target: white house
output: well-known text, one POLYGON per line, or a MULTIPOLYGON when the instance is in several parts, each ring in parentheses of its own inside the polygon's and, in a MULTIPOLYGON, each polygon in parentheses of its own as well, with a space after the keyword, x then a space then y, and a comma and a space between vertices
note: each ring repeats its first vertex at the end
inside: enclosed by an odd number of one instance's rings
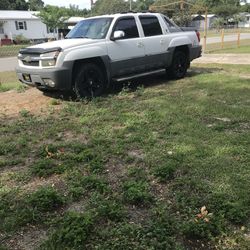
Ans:
POLYGON ((0 37, 1 39, 6 38, 15 39, 15 36, 19 35, 23 35, 25 38, 30 39, 39 40, 43 40, 47 38, 53 38, 56 34, 46 26, 36 15, 39 12, 29 11, 20 11, 12 10, 14 11, 4 10, 0 10, 0 37))
MULTIPOLYGON (((191 26, 193 26, 200 30, 204 30, 205 22, 205 15, 201 15, 195 14, 197 15, 192 15, 193 19, 192 18, 191 26)), ((216 18, 218 17, 214 14, 208 14, 207 17, 207 27, 208 29, 212 28, 214 20, 218 19, 216 18)))
POLYGON ((245 20, 241 22, 240 21, 238 26, 241 28, 250 28, 250 13, 241 13, 241 16, 244 17, 245 20))

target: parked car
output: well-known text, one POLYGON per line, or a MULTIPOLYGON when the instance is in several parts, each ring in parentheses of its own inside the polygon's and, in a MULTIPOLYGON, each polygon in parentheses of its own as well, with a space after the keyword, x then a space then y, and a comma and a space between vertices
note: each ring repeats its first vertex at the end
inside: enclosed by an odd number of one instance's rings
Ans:
POLYGON ((50 42, 32 46, 20 50, 18 57, 19 64, 16 70, 18 78, 22 83, 34 86, 41 90, 74 90, 78 96, 98 96, 109 86, 111 82, 117 82, 160 72, 165 71, 173 77, 177 79, 184 77, 192 60, 201 56, 201 47, 199 43, 199 34, 193 31, 189 31, 185 32, 171 21, 168 17, 158 13, 122 13, 118 14, 99 16, 88 18, 79 22, 69 33, 64 40, 50 42))

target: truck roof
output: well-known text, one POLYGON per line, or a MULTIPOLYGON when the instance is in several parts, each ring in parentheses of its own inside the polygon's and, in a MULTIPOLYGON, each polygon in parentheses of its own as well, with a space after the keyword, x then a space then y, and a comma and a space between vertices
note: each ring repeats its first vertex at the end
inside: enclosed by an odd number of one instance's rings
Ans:
POLYGON ((115 18, 125 16, 131 16, 146 15, 161 15, 160 13, 150 12, 123 12, 119 13, 111 14, 106 15, 94 16, 86 18, 86 19, 97 18, 107 18, 105 17, 115 18))

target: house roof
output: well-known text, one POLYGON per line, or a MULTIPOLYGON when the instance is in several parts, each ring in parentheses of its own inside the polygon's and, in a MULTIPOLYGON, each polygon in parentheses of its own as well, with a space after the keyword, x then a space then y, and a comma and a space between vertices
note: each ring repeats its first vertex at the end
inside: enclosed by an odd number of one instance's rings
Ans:
POLYGON ((9 10, 0 10, 0 20, 9 20, 16 19, 14 20, 20 19, 24 20, 31 19, 38 19, 40 18, 35 15, 39 13, 40 12, 34 11, 27 11, 9 10))
MULTIPOLYGON (((195 14, 191 16, 194 18, 195 18, 199 16, 203 17, 204 19, 205 17, 205 15, 204 15, 195 14)), ((208 14, 207 16, 208 18, 217 17, 215 14, 208 14)))

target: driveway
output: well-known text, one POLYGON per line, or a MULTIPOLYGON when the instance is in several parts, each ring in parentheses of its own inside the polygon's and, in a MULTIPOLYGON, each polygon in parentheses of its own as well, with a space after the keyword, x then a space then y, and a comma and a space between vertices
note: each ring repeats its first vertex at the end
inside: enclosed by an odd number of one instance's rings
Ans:
POLYGON ((17 57, 9 57, 5 58, 0 58, 0 72, 9 71, 14 71, 16 66, 17 66, 17 57))

